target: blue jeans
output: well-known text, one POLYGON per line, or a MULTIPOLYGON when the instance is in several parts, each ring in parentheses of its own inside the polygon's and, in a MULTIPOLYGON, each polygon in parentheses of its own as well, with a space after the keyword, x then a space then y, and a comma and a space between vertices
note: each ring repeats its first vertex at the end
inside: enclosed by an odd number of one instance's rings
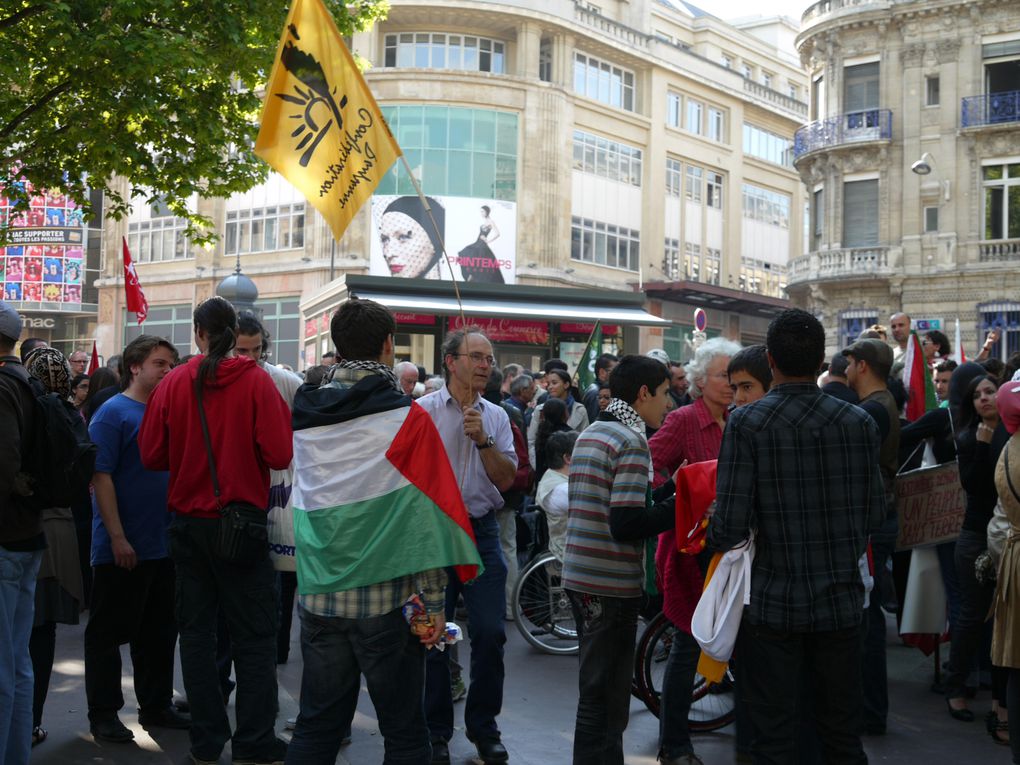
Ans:
POLYGON ((252 566, 241 566, 223 561, 214 553, 219 520, 176 515, 169 530, 170 550, 176 569, 176 605, 182 673, 192 717, 190 732, 192 753, 200 759, 216 760, 230 738, 234 759, 256 757, 277 746, 274 728, 278 705, 276 666, 276 640, 279 618, 277 578, 269 557, 252 566), (229 629, 237 683, 235 732, 231 733, 216 665, 217 637, 217 612, 222 609, 229 629))
MULTIPOLYGON (((451 618, 459 594, 463 593, 468 615, 468 636, 471 644, 470 683, 465 705, 465 725, 468 738, 474 740, 495 738, 500 735, 496 720, 502 706, 504 677, 505 611, 506 607, 505 590, 507 571, 501 548, 498 523, 494 511, 481 518, 471 520, 484 570, 481 577, 463 586, 452 569, 448 571, 449 580, 446 592, 447 619, 451 618)), ((426 666, 425 711, 432 740, 449 741, 453 734, 454 720, 449 651, 428 651, 426 666)))
POLYGON ((0 760, 6 765, 25 765, 29 761, 33 723, 33 700, 34 680, 29 645, 34 617, 35 586, 43 551, 21 552, 10 551, 0 545, 0 756, 0 760))
POLYGON ((660 720, 660 755, 666 758, 678 758, 685 754, 694 754, 688 724, 694 681, 701 652, 700 647, 691 635, 680 628, 676 628, 665 668, 662 684, 660 720))
POLYGON ((300 699, 300 711, 286 760, 295 765, 332 765, 336 760, 342 738, 347 734, 355 710, 361 673, 365 676, 369 693, 375 707, 385 747, 384 764, 427 765, 432 758, 424 712, 425 649, 411 631, 399 608, 381 616, 359 619, 319 616, 300 608, 303 669, 300 699))

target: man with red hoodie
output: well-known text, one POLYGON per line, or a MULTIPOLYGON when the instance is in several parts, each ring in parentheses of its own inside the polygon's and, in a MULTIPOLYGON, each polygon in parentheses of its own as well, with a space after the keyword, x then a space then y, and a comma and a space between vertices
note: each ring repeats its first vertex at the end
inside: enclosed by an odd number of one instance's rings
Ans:
POLYGON ((276 652, 278 601, 274 570, 268 554, 251 564, 232 563, 216 554, 221 508, 236 502, 267 509, 269 501, 270 469, 284 470, 292 459, 292 435, 289 412, 272 381, 250 358, 235 356, 237 314, 227 301, 217 297, 202 302, 194 312, 195 341, 202 354, 168 374, 152 394, 139 431, 138 443, 143 464, 150 470, 169 470, 168 508, 175 514, 169 530, 171 555, 177 572, 177 603, 182 671, 192 714, 191 758, 194 763, 216 763, 225 744, 232 739, 233 765, 266 765, 284 761, 287 745, 275 736, 274 726, 277 709, 276 652), (237 680, 236 727, 232 735, 218 681, 215 632, 218 609, 224 612, 232 640, 237 680), (198 407, 202 405, 208 423, 209 457, 198 407), (219 489, 217 497, 209 462, 213 462, 219 489))

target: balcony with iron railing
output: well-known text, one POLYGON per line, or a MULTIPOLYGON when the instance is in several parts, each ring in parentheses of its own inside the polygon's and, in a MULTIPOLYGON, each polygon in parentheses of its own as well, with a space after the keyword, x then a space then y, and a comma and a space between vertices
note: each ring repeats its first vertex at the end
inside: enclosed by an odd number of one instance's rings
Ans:
POLYGON ((965 97, 961 101, 961 128, 968 128, 1015 123, 1020 123, 1020 90, 965 97))
POLYGON ((791 286, 799 283, 844 278, 882 277, 892 275, 894 268, 889 246, 873 246, 871 247, 856 247, 814 252, 791 260, 788 267, 788 282, 791 286))
POLYGON ((848 144, 892 140, 892 111, 887 109, 876 109, 851 112, 807 124, 796 131, 794 139, 794 161, 811 152, 838 147, 848 144))

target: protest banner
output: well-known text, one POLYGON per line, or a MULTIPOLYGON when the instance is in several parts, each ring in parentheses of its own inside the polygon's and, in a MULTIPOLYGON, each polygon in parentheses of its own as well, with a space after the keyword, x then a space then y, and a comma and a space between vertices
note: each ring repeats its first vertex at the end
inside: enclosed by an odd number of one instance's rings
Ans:
POLYGON ((896 546, 898 551, 926 545, 932 545, 956 539, 962 523, 965 505, 964 493, 960 484, 958 466, 955 462, 909 471, 897 476, 895 488, 899 526, 896 546))

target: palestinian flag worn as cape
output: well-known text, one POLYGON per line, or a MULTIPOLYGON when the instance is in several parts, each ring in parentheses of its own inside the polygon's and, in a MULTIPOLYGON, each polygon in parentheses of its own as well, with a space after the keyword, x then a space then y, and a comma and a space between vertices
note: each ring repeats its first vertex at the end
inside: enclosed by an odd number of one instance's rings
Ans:
POLYGON ((438 432, 426 411, 394 388, 382 375, 368 375, 349 387, 300 388, 293 407, 294 450, 293 508, 298 582, 301 595, 337 592, 390 580, 434 568, 454 566, 462 582, 477 577, 482 567, 466 507, 438 432))

